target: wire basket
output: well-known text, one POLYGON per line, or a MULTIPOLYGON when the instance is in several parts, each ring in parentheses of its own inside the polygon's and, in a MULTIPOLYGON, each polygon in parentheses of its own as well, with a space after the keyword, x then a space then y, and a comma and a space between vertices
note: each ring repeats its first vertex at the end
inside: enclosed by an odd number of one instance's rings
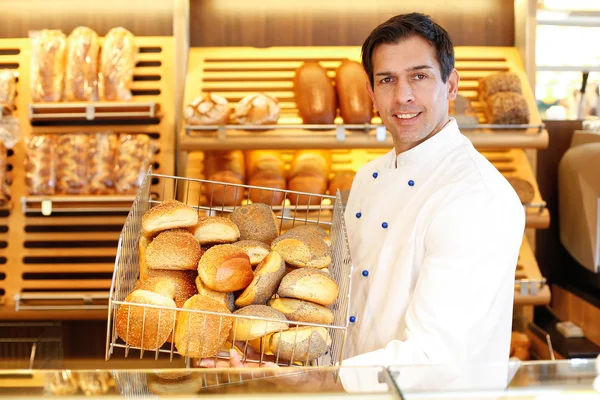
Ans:
MULTIPOLYGON (((109 311, 107 328, 106 361, 119 348, 127 358, 134 350, 142 358, 149 353, 156 359, 163 358, 182 360, 174 344, 176 321, 187 313, 188 328, 194 326, 194 334, 188 329, 186 344, 194 343, 202 347, 208 326, 218 324, 219 329, 231 325, 226 346, 213 357, 216 364, 219 359, 229 359, 228 349, 234 348, 240 353, 242 360, 261 363, 271 361, 281 365, 339 366, 343 358, 348 322, 352 267, 343 213, 343 206, 339 192, 334 196, 323 195, 155 174, 149 169, 131 208, 120 237, 109 298, 109 311), (333 324, 327 325, 289 321, 289 329, 283 327, 274 332, 271 325, 283 322, 276 319, 131 303, 124 301, 136 284, 139 274, 138 242, 140 237, 142 216, 153 206, 170 199, 176 199, 198 210, 200 215, 215 215, 226 216, 238 207, 233 202, 244 204, 249 203, 251 197, 272 204, 275 198, 283 199, 280 204, 270 206, 278 220, 280 233, 299 225, 314 224, 328 230, 331 242, 332 262, 328 268, 330 276, 335 280, 339 288, 337 300, 329 307, 334 317, 333 324), (294 335, 291 353, 288 345, 285 358, 280 342, 276 351, 271 351, 264 340, 240 340, 237 334, 241 323, 253 325, 262 323, 265 327, 265 333, 294 335), (127 307, 126 340, 135 322, 139 328, 139 321, 131 321, 132 309, 143 309, 140 347, 132 346, 117 335, 116 317, 120 307, 127 307), (145 333, 149 328, 155 333, 167 324, 172 340, 164 344, 144 343, 145 333), (309 350, 319 337, 314 334, 320 334, 326 342, 327 351, 315 359, 309 350), (303 346, 296 347, 298 335, 309 332, 303 346), (303 195, 303 202, 311 205, 290 205, 290 199, 296 199, 303 195)), ((190 367, 192 359, 182 356, 186 366, 190 367)))
POLYGON ((62 325, 58 322, 0 322, 0 369, 40 369, 61 368, 63 361, 62 325))

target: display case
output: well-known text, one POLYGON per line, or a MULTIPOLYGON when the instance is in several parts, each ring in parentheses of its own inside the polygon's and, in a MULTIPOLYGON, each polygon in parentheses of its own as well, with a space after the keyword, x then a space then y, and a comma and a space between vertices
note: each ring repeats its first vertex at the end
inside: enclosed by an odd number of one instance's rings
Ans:
POLYGON ((496 385, 479 381, 461 386, 441 385, 442 372, 459 370, 458 366, 415 366, 320 368, 236 369, 150 370, 95 370, 91 371, 49 370, 42 371, 12 370, 0 370, 0 395, 18 399, 46 397, 83 398, 89 397, 150 399, 155 398, 244 398, 279 399, 283 398, 314 399, 350 398, 363 399, 396 399, 400 400, 423 399, 538 399, 543 398, 576 400, 583 399, 596 399, 600 397, 600 378, 593 360, 573 360, 569 361, 515 363, 501 366, 470 366, 471 371, 477 369, 480 376, 509 375, 508 379, 496 385), (407 376, 429 378, 427 383, 413 388, 402 379, 407 376))

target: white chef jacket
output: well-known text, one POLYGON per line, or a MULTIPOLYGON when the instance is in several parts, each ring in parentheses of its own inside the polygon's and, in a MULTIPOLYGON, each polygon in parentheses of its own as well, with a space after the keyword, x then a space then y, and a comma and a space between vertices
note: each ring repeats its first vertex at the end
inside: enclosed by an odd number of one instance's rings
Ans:
MULTIPOLYGON (((515 271, 525 226, 525 212, 514 189, 490 162, 480 154, 459 130, 456 122, 452 117, 441 131, 417 146, 397 156, 394 150, 362 167, 354 179, 345 212, 345 217, 353 266, 349 323, 344 365, 393 365, 442 364, 462 365, 472 371, 474 365, 508 364, 514 292, 515 271)), ((495 378, 506 383, 506 369, 498 368, 495 378)))

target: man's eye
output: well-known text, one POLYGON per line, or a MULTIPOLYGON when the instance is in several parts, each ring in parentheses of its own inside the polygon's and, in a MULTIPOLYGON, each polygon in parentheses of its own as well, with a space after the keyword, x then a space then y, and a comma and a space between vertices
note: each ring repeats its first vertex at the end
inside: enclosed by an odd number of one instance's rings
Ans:
POLYGON ((426 78, 426 75, 422 74, 417 74, 416 76, 415 74, 415 79, 420 80, 422 80, 426 78))
POLYGON ((388 83, 392 82, 392 78, 391 77, 388 77, 384 78, 379 82, 384 83, 388 83))

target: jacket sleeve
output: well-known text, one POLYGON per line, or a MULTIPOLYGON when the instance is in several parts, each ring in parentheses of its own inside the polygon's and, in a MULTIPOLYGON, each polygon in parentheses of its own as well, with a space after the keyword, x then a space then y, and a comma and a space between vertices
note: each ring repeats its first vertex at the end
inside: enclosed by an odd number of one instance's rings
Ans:
MULTIPOLYGON (((402 335, 403 340, 393 340, 384 348, 344 360, 343 365, 395 365, 440 364, 467 365, 478 359, 477 355, 486 350, 477 346, 496 332, 500 318, 512 312, 514 292, 514 275, 523 234, 525 219, 523 207, 492 200, 484 191, 480 193, 463 194, 448 202, 435 213, 425 234, 425 258, 405 318, 405 329, 402 335)), ((510 321, 504 342, 496 345, 506 347, 506 359, 508 360, 510 336, 510 321)), ((451 380, 455 378, 453 373, 446 377, 451 380)), ((405 374, 403 378, 407 378, 412 374, 405 374)))

